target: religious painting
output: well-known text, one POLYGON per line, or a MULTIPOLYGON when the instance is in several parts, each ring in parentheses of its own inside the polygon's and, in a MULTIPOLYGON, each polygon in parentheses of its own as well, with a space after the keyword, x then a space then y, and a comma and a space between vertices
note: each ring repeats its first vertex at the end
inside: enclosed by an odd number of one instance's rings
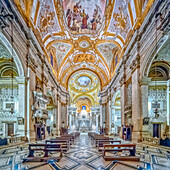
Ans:
POLYGON ((124 0, 115 0, 115 5, 112 16, 109 26, 107 31, 113 33, 115 33, 117 35, 121 35, 121 37, 125 40, 129 29, 131 28, 131 23, 129 15, 127 2, 124 0))
POLYGON ((24 118, 22 117, 18 117, 17 119, 18 121, 18 125, 24 125, 24 118))
POLYGON ((61 63, 62 62, 64 58, 70 50, 72 46, 70 44, 66 43, 57 42, 53 44, 53 47, 55 47, 55 52, 57 59, 58 67, 60 67, 61 63))
POLYGON ((76 63, 77 63, 85 61, 87 62, 94 63, 95 61, 95 57, 93 55, 89 54, 77 54, 74 58, 73 60, 75 64, 76 63))
POLYGON ((97 34, 98 30, 100 29, 103 22, 104 14, 105 12, 106 0, 63 0, 63 6, 66 19, 66 22, 68 29, 72 32, 70 33, 77 34, 85 33, 90 34, 97 34))
POLYGON ((116 48, 117 50, 117 46, 113 43, 106 42, 108 43, 103 43, 98 45, 97 48, 101 54, 105 59, 109 67, 111 67, 111 65, 113 58, 114 54, 113 56, 113 50, 114 52, 116 48))
POLYGON ((144 117, 143 120, 143 125, 149 125, 149 122, 150 118, 148 117, 144 117))
POLYGON ((52 33, 56 32, 54 33, 61 31, 58 21, 56 14, 54 5, 52 0, 47 0, 49 1, 42 1, 42 3, 40 3, 40 10, 37 20, 37 25, 36 25, 40 31, 41 33, 42 39, 48 34, 54 32, 52 33))
POLYGON ((80 76, 82 77, 79 77, 77 81, 80 86, 88 86, 90 84, 91 80, 89 77, 85 76, 80 76))

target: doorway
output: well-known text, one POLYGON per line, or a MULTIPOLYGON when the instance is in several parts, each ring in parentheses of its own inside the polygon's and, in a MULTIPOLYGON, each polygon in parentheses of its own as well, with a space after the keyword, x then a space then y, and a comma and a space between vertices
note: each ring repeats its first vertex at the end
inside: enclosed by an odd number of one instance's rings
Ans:
POLYGON ((161 130, 161 124, 153 124, 153 137, 155 137, 160 138, 161 130))
POLYGON ((14 125, 15 124, 12 123, 8 124, 8 136, 14 135, 14 125))

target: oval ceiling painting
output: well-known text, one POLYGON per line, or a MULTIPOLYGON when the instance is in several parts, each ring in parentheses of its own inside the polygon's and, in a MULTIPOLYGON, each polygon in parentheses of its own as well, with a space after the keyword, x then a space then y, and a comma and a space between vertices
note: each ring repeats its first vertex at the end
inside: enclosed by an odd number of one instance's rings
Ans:
POLYGON ((82 77, 79 77, 77 81, 80 86, 88 86, 90 84, 91 80, 89 77, 85 76, 80 76, 82 77))
POLYGON ((97 34, 100 29, 102 25, 105 11, 106 1, 107 0, 63 0, 63 6, 66 19, 66 23, 68 28, 71 32, 73 34, 97 34))

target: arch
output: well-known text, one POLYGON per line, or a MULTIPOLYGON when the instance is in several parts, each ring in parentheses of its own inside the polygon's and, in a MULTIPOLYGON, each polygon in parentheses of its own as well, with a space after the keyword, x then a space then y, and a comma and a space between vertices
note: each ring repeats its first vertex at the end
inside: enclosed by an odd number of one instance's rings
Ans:
POLYGON ((81 94, 77 95, 73 100, 73 103, 76 103, 77 100, 82 97, 86 97, 90 100, 92 104, 94 103, 94 99, 91 95, 87 94, 81 94))
POLYGON ((68 90, 68 86, 70 78, 75 74, 77 73, 75 72, 84 71, 85 70, 86 72, 86 70, 90 72, 92 72, 92 74, 93 74, 97 77, 99 81, 100 87, 100 89, 102 85, 102 81, 100 76, 90 69, 86 68, 82 68, 78 69, 74 71, 69 75, 68 76, 66 82, 67 88, 68 90))
POLYGON ((145 64, 142 69, 141 73, 143 74, 140 74, 144 77, 148 77, 149 71, 153 62, 155 58, 155 57, 160 50, 163 46, 168 40, 168 36, 164 36, 158 41, 157 45, 159 48, 157 49, 155 45, 154 47, 148 56, 150 57, 144 57, 146 58, 145 61, 142 62, 145 64))
POLYGON ((14 61, 16 65, 18 72, 18 73, 20 77, 24 77, 24 70, 19 57, 18 56, 15 50, 12 46, 11 44, 2 32, 0 32, 0 39, 7 49, 11 56, 12 56, 12 49, 13 51, 13 55, 14 61))
POLYGON ((119 94, 121 97, 121 91, 119 90, 115 92, 112 98, 112 103, 114 104, 116 100, 116 99, 118 96, 119 94))

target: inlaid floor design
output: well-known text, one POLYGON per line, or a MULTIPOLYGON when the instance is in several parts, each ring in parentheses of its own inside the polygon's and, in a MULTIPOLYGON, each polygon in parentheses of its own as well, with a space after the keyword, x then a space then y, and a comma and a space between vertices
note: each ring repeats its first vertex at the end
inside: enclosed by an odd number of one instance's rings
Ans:
MULTIPOLYGON (((64 155, 62 159, 58 162, 53 160, 46 162, 48 163, 42 162, 32 162, 22 163, 22 158, 28 155, 28 145, 26 144, 17 146, 9 147, 5 149, 0 149, 0 170, 25 170, 29 169, 42 170, 95 170, 108 170, 112 169, 117 170, 129 170, 138 169, 143 170, 141 169, 154 170, 170 170, 170 150, 163 147, 159 148, 154 146, 150 146, 145 144, 138 144, 136 154, 140 156, 142 162, 119 162, 105 161, 102 156, 95 147, 95 146, 91 141, 87 134, 81 134, 80 136, 70 148, 64 155)), ((50 155, 55 156, 55 152, 50 155)))

